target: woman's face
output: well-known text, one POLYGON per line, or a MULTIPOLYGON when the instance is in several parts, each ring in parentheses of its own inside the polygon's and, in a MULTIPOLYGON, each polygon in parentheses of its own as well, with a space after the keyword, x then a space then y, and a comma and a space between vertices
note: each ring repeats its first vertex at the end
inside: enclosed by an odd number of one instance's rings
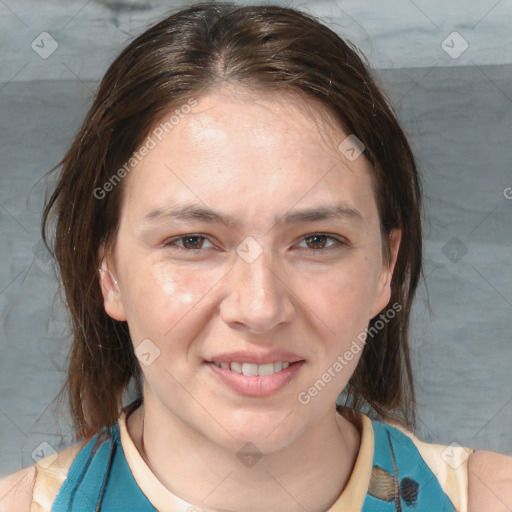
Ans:
MULTIPOLYGON (((335 401, 353 373, 359 359, 368 322, 386 306, 390 297, 391 268, 382 258, 382 244, 370 165, 363 155, 337 148, 349 136, 329 121, 319 104, 290 95, 265 96, 243 95, 233 90, 218 90, 200 98, 191 112, 184 108, 178 122, 153 131, 146 143, 147 153, 125 179, 119 230, 112 259, 101 263, 115 275, 117 286, 104 271, 102 283, 106 312, 115 319, 127 321, 145 379, 145 403, 158 407, 164 421, 175 421, 221 446, 240 449, 240 443, 251 442, 266 453, 288 445, 333 413, 335 401), (343 356, 349 350, 353 358, 343 356)), ((400 236, 391 238, 393 262, 400 236)))

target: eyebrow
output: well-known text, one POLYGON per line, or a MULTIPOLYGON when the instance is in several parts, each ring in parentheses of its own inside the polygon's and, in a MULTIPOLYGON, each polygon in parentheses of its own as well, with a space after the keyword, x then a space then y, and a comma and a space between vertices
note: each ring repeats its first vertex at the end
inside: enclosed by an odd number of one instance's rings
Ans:
MULTIPOLYGON (((227 214, 215 211, 202 205, 188 204, 176 209, 166 210, 159 208, 153 210, 144 215, 143 220, 151 222, 159 222, 163 220, 171 219, 181 221, 201 221, 214 224, 222 224, 228 227, 238 227, 239 221, 232 216, 227 214)), ((277 226, 289 225, 322 220, 348 219, 363 222, 363 216, 359 211, 345 202, 342 202, 332 206, 321 206, 305 209, 291 211, 282 216, 275 216, 274 221, 277 226)))

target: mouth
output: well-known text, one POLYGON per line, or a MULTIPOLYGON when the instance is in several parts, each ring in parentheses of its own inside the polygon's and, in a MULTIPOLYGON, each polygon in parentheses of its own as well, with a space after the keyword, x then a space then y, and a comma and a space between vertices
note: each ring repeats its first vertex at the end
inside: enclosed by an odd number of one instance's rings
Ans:
POLYGON ((267 362, 260 364, 250 362, 238 361, 205 361, 206 365, 211 371, 215 379, 224 387, 226 387, 237 394, 252 397, 263 398, 274 394, 287 387, 291 381, 295 378, 304 364, 306 360, 298 360, 296 361, 281 361, 267 362))

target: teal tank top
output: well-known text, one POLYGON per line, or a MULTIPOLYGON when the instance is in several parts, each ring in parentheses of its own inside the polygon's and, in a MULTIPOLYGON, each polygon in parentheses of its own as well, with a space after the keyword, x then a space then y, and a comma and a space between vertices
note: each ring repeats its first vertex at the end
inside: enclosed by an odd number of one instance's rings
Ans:
MULTIPOLYGON (((77 454, 69 470, 67 478, 60 489, 53 503, 52 512, 158 512, 148 500, 134 479, 123 452, 118 423, 108 428, 105 428, 93 437, 77 454)), ((398 429, 391 425, 372 420, 375 440, 373 462, 372 479, 363 504, 362 512, 456 512, 452 503, 441 487, 436 477, 426 464, 412 441, 398 429)))

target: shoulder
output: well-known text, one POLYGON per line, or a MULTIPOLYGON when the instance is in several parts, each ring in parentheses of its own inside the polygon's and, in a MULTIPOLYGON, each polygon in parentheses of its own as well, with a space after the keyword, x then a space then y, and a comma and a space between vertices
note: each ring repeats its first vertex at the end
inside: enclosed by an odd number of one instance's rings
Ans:
POLYGON ((0 512, 28 512, 30 509, 33 489, 36 477, 36 467, 34 465, 20 470, 12 474, 0 479, 0 512))
POLYGON ((488 511, 497 512, 509 512, 512 508, 512 457, 510 456, 490 451, 483 451, 477 450, 468 458, 468 498, 469 512, 484 512, 488 511))
POLYGON ((83 442, 41 459, 34 465, 0 479, 0 512, 36 512, 50 510, 53 502, 68 475, 69 470, 76 456, 86 443, 83 442))

